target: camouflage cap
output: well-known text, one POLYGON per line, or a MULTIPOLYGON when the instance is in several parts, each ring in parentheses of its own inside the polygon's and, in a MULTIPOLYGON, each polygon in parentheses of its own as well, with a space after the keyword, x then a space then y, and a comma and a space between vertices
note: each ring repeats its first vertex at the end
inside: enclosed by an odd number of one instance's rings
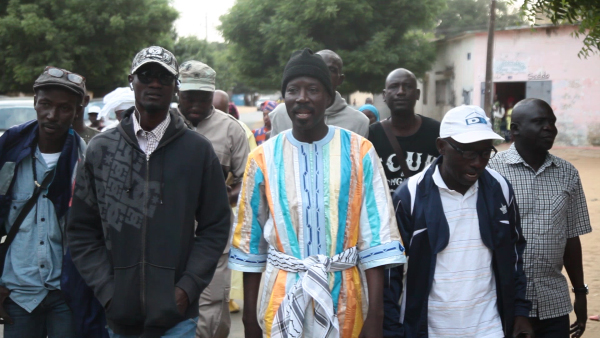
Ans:
POLYGON ((79 74, 73 73, 67 70, 51 66, 47 66, 42 74, 38 77, 34 83, 33 88, 35 90, 42 87, 51 86, 57 86, 62 87, 71 91, 84 98, 86 94, 86 89, 85 78, 79 74))
POLYGON ((131 74, 134 74, 139 68, 145 64, 150 63, 157 63, 159 64, 171 73, 176 76, 178 75, 178 64, 176 59, 174 55, 169 51, 159 46, 150 46, 152 47, 145 48, 136 54, 133 60, 131 68, 131 74))
POLYGON ((179 69, 179 79, 181 83, 178 91, 184 91, 197 90, 214 92, 215 90, 216 72, 209 66, 199 61, 191 60, 192 61, 187 61, 182 64, 179 69))

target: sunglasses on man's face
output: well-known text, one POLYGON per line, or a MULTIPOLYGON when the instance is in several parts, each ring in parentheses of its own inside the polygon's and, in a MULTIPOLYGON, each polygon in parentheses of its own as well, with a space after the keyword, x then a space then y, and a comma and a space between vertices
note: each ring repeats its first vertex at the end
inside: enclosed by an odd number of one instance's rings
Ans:
POLYGON ((152 83, 156 78, 161 85, 168 86, 173 85, 173 83, 176 78, 172 74, 165 72, 154 73, 150 70, 146 70, 135 74, 140 82, 144 84, 148 84, 152 83))
POLYGON ((67 80, 78 85, 80 85, 85 82, 85 78, 84 77, 77 74, 66 71, 55 67, 50 66, 46 67, 45 72, 49 74, 49 75, 57 78, 61 78, 66 75, 67 80))

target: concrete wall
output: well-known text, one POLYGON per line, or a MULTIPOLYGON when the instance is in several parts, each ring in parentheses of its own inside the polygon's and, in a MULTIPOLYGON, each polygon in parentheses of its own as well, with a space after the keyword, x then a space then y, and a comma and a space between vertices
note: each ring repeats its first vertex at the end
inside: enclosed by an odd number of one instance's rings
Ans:
POLYGON ((421 99, 417 105, 417 111, 419 111, 424 115, 440 120, 447 111, 452 108, 466 103, 473 104, 473 98, 477 95, 474 80, 475 67, 474 66, 476 54, 474 53, 475 45, 475 38, 472 34, 445 41, 441 41, 437 43, 437 58, 433 66, 431 71, 427 73, 420 83, 421 93, 421 99), (445 104, 436 104, 436 81, 446 81, 446 97, 445 104))
MULTIPOLYGON (((495 51, 494 66, 495 70, 494 81, 516 81, 545 80, 552 81, 551 105, 557 117, 557 126, 559 130, 557 142, 561 144, 577 146, 588 145, 600 145, 600 56, 594 55, 587 59, 580 59, 577 55, 582 45, 581 39, 574 38, 571 34, 576 28, 572 26, 538 28, 535 32, 529 29, 497 32, 495 43, 495 51)), ((483 34, 478 34, 476 46, 483 46, 487 37, 483 34)), ((484 73, 477 76, 479 82, 484 81, 485 77, 484 73)), ((478 63, 478 67, 485 67, 485 60, 478 63)))
MULTIPOLYGON (((588 145, 600 145, 600 58, 597 54, 587 59, 581 59, 576 55, 582 46, 581 39, 574 38, 571 34, 576 28, 571 26, 537 28, 534 32, 528 28, 495 32, 494 63, 494 82, 552 81, 551 104, 556 114, 559 132, 557 143, 565 145, 583 146, 588 145)), ((420 101, 418 108, 424 115, 440 119, 447 110, 464 103, 463 94, 470 92, 470 103, 482 106, 482 90, 481 85, 485 80, 485 71, 487 32, 467 34, 459 38, 438 42, 438 57, 433 67, 424 80, 428 88, 427 105, 420 101), (446 79, 452 94, 446 105, 435 105, 435 80, 446 79), (471 60, 467 60, 467 54, 471 52, 471 60)))

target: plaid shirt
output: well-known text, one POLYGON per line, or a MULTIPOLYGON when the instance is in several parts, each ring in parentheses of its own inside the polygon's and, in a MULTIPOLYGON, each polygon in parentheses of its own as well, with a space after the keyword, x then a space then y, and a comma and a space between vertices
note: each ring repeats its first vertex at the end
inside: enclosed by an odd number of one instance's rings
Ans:
POLYGON ((527 277, 527 299, 533 302, 530 317, 537 317, 541 320, 568 315, 572 310, 567 281, 562 272, 564 251, 568 238, 573 238, 591 232, 590 220, 583 190, 577 169, 570 163, 549 153, 543 165, 535 172, 521 157, 513 144, 507 151, 501 152, 489 162, 489 166, 507 178, 513 186, 520 212, 522 230, 527 243, 524 255, 524 270, 527 277))
POLYGON ((146 131, 142 129, 137 119, 137 112, 133 113, 134 132, 141 150, 145 152, 146 155, 151 155, 156 149, 168 126, 171 120, 170 113, 167 113, 167 117, 156 128, 151 131, 146 131))

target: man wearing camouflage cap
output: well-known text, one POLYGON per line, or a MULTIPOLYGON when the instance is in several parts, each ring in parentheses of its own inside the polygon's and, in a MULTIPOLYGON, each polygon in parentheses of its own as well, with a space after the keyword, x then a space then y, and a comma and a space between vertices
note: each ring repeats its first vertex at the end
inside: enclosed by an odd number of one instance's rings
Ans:
MULTIPOLYGON (((230 204, 235 206, 240 189, 249 150, 248 142, 244 130, 235 118, 228 114, 214 108, 212 103, 215 90, 216 73, 212 68, 201 62, 192 60, 183 63, 179 68, 180 92, 179 109, 192 126, 195 131, 209 139, 219 159, 224 177, 232 174, 232 184, 227 187, 230 204)), ((228 337, 231 322, 228 306, 231 277, 231 272, 227 267, 229 244, 221 256, 213 279, 200 298, 200 313, 197 332, 197 338, 228 337)))
POLYGON ((209 141, 187 128, 180 115, 169 111, 172 96, 178 92, 178 64, 172 53, 160 47, 149 47, 138 53, 134 59, 129 77, 130 85, 135 95, 135 105, 124 112, 123 119, 117 127, 94 137, 88 146, 86 159, 78 171, 67 233, 74 262, 83 277, 105 309, 110 335, 114 337, 194 337, 198 312, 198 301, 202 292, 211 280, 218 261, 228 241, 230 212, 222 170, 217 157, 209 141))

